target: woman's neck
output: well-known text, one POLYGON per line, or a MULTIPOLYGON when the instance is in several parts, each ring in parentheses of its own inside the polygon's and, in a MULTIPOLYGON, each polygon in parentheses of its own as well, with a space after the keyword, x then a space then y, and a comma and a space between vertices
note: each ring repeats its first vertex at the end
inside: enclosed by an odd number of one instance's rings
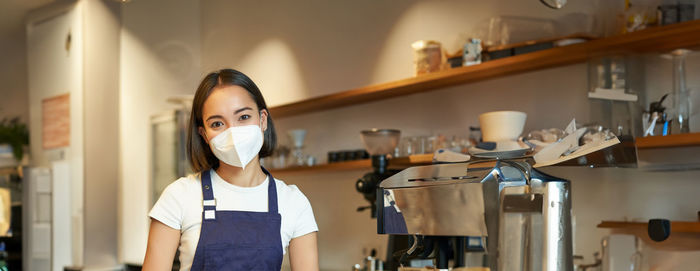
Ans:
POLYGON ((232 166, 221 162, 219 166, 215 171, 224 181, 237 186, 246 187, 253 187, 261 184, 265 179, 265 174, 262 170, 258 159, 255 158, 244 168, 232 166))

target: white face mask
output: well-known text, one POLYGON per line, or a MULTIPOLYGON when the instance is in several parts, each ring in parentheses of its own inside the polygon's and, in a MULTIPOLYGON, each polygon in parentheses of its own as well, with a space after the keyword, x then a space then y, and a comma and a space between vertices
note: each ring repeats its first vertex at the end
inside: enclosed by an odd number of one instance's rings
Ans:
POLYGON ((244 168, 251 160, 257 156, 263 144, 263 134, 259 126, 255 125, 247 125, 245 126, 230 127, 215 137, 210 141, 211 149, 214 154, 221 162, 234 166, 244 168))

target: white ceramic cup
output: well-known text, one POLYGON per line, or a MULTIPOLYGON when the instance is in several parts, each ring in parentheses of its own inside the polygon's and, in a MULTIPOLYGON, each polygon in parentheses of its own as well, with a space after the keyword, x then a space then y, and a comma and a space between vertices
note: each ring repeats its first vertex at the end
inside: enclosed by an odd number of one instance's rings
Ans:
POLYGON ((511 141, 516 141, 523 131, 527 115, 523 112, 513 111, 495 111, 484 113, 479 115, 479 120, 483 141, 488 142, 511 141))

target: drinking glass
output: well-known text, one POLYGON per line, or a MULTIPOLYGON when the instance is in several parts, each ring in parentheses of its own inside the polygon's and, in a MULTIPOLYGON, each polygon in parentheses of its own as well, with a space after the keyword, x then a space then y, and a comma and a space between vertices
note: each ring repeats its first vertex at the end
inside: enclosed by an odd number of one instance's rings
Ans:
POLYGON ((673 102, 672 114, 675 120, 671 129, 673 134, 686 133, 690 132, 689 126, 690 106, 688 91, 686 84, 685 69, 686 71, 685 60, 690 51, 682 49, 678 49, 671 53, 673 61, 673 90, 672 94, 673 102))

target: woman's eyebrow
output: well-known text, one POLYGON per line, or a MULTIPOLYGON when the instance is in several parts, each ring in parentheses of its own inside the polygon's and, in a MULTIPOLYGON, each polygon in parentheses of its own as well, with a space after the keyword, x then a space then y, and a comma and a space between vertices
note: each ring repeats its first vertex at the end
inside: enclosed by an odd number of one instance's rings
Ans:
POLYGON ((213 115, 209 117, 204 121, 208 121, 215 118, 224 118, 220 115, 213 115))
MULTIPOLYGON (((252 110, 252 108, 250 107, 246 107, 239 109, 234 112, 234 115, 246 110, 252 110)), ((223 119, 224 118, 220 115, 211 115, 213 116, 209 116, 205 121, 208 121, 215 118, 219 118, 223 119)))
POLYGON ((239 109, 234 112, 234 114, 237 114, 243 111, 247 110, 251 110, 253 109, 249 107, 246 107, 239 109))

